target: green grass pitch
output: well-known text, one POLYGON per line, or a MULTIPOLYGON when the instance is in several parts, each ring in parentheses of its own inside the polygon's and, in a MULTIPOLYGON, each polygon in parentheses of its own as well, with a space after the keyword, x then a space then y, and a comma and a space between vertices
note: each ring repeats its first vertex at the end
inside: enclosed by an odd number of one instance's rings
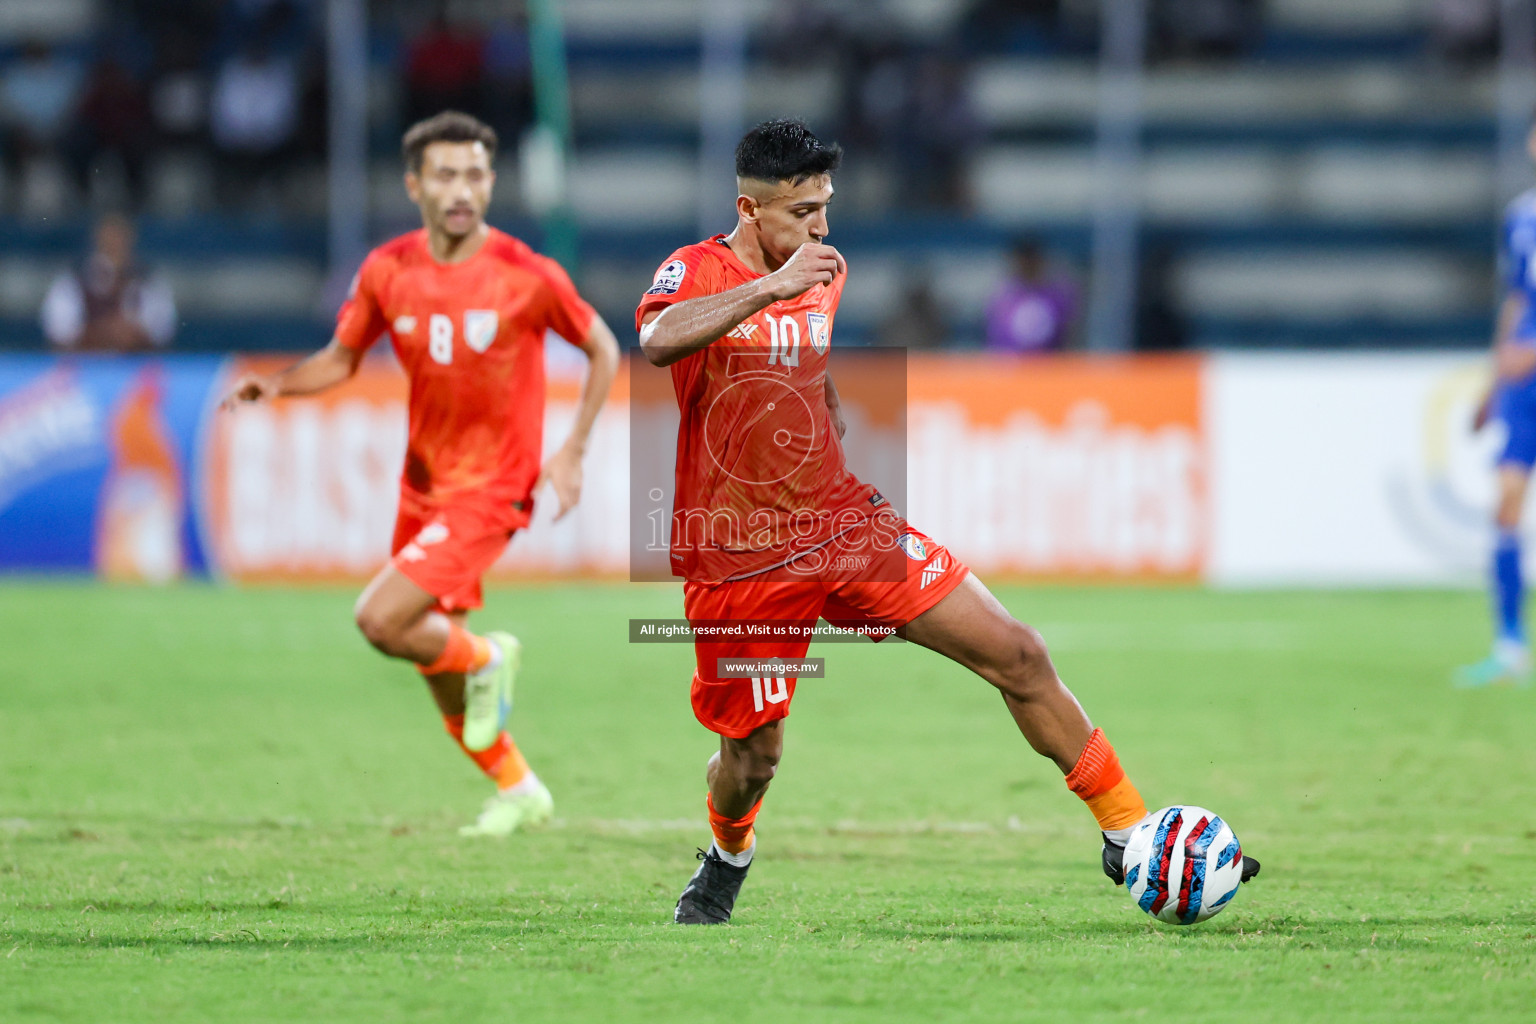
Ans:
POLYGON ((1224 814, 1265 869, 1215 921, 1185 930, 1152 923, 1099 874, 1097 832, 1052 766, 1027 750, 991 689, 931 653, 903 644, 821 646, 831 678, 802 684, 789 725, 786 757, 760 821, 760 854, 730 927, 682 930, 667 921, 705 837, 702 771, 713 743, 688 710, 689 647, 626 643, 627 617, 678 614, 677 587, 545 586, 493 592, 479 623, 511 626, 527 641, 514 731, 558 801, 554 827, 501 842, 457 838, 487 787, 447 739, 414 672, 369 652, 349 622, 352 593, 340 590, 124 589, 35 581, 0 584, 0 1021, 159 1021, 864 1021, 1519 1020, 1536 1007, 1536 818, 1536 691, 1453 692, 1448 669, 1480 653, 1487 635, 1483 597, 1465 592, 1215 594, 1196 590, 1002 589, 1006 604, 1045 633, 1060 667, 1151 803, 1200 802, 1224 814))

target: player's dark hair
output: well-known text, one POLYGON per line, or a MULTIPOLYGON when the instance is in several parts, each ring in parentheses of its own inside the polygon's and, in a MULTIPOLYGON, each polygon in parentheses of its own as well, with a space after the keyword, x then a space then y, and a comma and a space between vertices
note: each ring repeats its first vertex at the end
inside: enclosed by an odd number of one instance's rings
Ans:
POLYGON ((402 150, 407 168, 414 173, 420 173, 425 148, 435 142, 481 142, 489 154, 494 159, 498 141, 496 131, 473 116, 458 111, 448 110, 416 123, 407 130, 402 139, 402 150))
POLYGON ((738 144, 735 155, 737 176, 764 181, 789 181, 797 184, 810 177, 833 173, 841 163, 842 149, 837 143, 823 144, 802 120, 794 119, 777 119, 760 123, 749 131, 738 144))

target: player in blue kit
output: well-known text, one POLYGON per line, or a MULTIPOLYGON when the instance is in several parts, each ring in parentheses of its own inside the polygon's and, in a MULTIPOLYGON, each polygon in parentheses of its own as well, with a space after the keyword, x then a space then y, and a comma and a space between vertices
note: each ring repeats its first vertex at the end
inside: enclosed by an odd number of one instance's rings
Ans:
MULTIPOLYGON (((1523 610, 1524 596, 1520 524, 1532 467, 1536 462, 1536 188, 1519 195, 1506 210, 1499 251, 1506 293, 1500 306, 1492 350, 1494 381, 1475 418, 1475 429, 1497 418, 1507 427, 1507 440, 1497 460, 1496 538, 1492 566, 1493 602, 1497 631, 1492 652, 1483 661, 1457 669, 1454 681, 1458 687, 1478 687, 1501 683, 1529 685, 1532 666, 1523 610)), ((1533 129, 1526 147, 1536 161, 1536 133, 1533 129)))

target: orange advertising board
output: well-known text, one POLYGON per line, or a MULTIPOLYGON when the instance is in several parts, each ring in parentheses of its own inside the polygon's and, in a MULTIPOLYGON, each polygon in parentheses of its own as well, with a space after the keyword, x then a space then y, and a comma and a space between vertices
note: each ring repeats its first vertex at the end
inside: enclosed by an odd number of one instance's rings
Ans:
MULTIPOLYGON (((983 575, 1031 579, 1199 579, 1207 561, 1210 508, 1206 430, 1202 414, 1202 360, 1197 357, 1012 359, 985 356, 913 355, 906 361, 906 495, 890 495, 916 526, 940 540, 983 575)), ((391 537, 406 430, 406 381, 391 361, 369 359, 355 379, 328 393, 208 415, 201 442, 196 488, 199 527, 214 570, 236 580, 361 580, 384 564, 391 537)), ((621 372, 588 448, 581 505, 558 524, 547 499, 495 569, 492 577, 625 576, 630 569, 630 444, 629 373, 621 372)), ((580 361, 551 371, 545 431, 546 452, 561 443, 574 416, 582 368, 580 361)), ((272 371, 291 359, 262 357, 231 360, 220 389, 246 370, 272 371)), ((887 466, 871 483, 898 491, 898 466, 887 466)), ((888 429, 872 412, 851 417, 857 430, 888 429)))
MULTIPOLYGON (((387 558, 406 440, 406 380, 389 360, 369 359, 350 382, 318 395, 245 406, 209 415, 201 449, 200 521, 212 563, 223 576, 241 581, 356 579, 372 574, 387 558)), ((215 393, 224 393, 245 372, 272 373, 293 362, 291 357, 252 357, 231 359, 215 393)))
POLYGON ((961 358, 927 355, 908 359, 908 517, 982 572, 1034 578, 1198 579, 1206 562, 1210 507, 1206 437, 1202 411, 1203 360, 1199 357, 1065 358, 1030 360, 984 356, 961 358))
MULTIPOLYGON (((321 394, 241 407, 208 415, 200 447, 199 523, 214 572, 237 581, 358 581, 371 575, 388 559, 407 433, 407 381, 389 358, 369 358, 352 380, 321 394)), ((521 532, 491 574, 493 578, 574 575, 618 575, 626 567, 627 467, 626 381, 622 373, 588 447, 582 503, 560 523, 553 523, 553 501, 546 496, 530 529, 521 532)), ((565 369, 551 366, 546 413, 545 452, 562 442, 574 418, 580 389, 580 364, 565 369)), ((222 395, 243 372, 270 373, 294 362, 291 356, 230 359, 216 388, 222 395)))

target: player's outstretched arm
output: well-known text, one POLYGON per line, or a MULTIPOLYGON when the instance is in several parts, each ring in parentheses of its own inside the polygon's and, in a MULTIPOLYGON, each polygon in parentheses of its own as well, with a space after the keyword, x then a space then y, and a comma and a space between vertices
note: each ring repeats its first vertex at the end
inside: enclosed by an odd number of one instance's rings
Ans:
POLYGON ((579 502, 582 479, 582 459, 595 421, 607 398, 618 368, 619 350, 616 338, 601 317, 595 316, 587 334, 577 345, 589 359, 589 370, 581 392, 576 420, 566 441, 544 464, 534 490, 539 490, 547 480, 554 489, 560 505, 554 520, 560 519, 579 502))
POLYGON ((248 374, 240 379, 222 403, 224 408, 230 409, 241 403, 267 400, 272 398, 317 393, 341 383, 354 375, 363 357, 363 352, 343 345, 334 339, 327 346, 296 364, 278 373, 269 375, 248 374))
POLYGON ((779 269, 755 281, 721 293, 682 301, 644 319, 640 335, 641 349, 653 366, 666 366, 707 346, 722 337, 745 319, 774 302, 798 296, 818 284, 831 284, 837 273, 846 272, 846 263, 834 247, 820 243, 806 243, 798 248, 779 269))

